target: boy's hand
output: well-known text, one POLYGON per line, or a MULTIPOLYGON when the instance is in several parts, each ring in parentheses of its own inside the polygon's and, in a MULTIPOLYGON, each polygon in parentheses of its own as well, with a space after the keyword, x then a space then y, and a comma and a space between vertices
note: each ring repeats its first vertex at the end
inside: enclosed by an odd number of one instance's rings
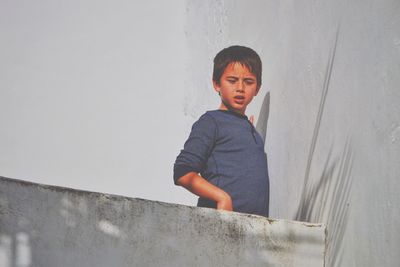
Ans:
POLYGON ((217 204, 217 209, 220 209, 229 211, 233 210, 232 200, 229 194, 223 190, 216 186, 210 183, 198 174, 194 172, 190 172, 183 176, 178 179, 177 183, 187 189, 191 192, 199 196, 215 201, 217 204))
POLYGON ((252 123, 250 124, 254 124, 254 115, 252 115, 249 117, 249 121, 252 123))

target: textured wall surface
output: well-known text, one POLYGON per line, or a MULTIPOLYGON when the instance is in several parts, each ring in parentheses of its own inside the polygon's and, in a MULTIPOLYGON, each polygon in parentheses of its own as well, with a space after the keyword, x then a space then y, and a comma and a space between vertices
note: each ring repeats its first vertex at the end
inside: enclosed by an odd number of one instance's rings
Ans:
POLYGON ((211 209, 197 208, 118 196, 80 191, 57 187, 46 186, 0 177, 0 266, 5 267, 19 266, 23 267, 34 266, 48 267, 65 266, 290 266, 323 266, 325 251, 325 226, 318 224, 312 224, 281 220, 273 220, 258 216, 227 212, 221 212, 211 209))
MULTIPOLYGON (((270 171, 271 187, 271 217, 326 223, 328 231, 328 251, 327 266, 400 266, 400 233, 399 229, 400 179, 400 0, 372 1, 311 1, 285 0, 276 1, 189 1, 188 22, 188 42, 206 44, 202 49, 200 44, 192 52, 192 64, 206 70, 209 63, 207 59, 224 46, 231 44, 244 44, 255 48, 261 55, 263 62, 263 86, 261 90, 265 94, 249 112, 258 115, 257 129, 267 133, 266 142, 270 171)), ((188 77, 194 76, 199 81, 207 78, 209 74, 188 68, 188 77)), ((204 100, 199 106, 208 105, 204 100)))
POLYGON ((0 123, 0 175, 89 190, 186 204, 195 203, 195 198, 172 184, 172 164, 188 133, 191 125, 205 110, 218 108, 218 98, 211 86, 212 57, 222 48, 234 44, 248 45, 258 51, 263 61, 263 87, 248 110, 248 115, 256 114, 257 128, 266 138, 271 184, 271 217, 325 223, 328 229, 328 251, 327 266, 400 266, 400 233, 399 229, 400 181, 400 0, 330 1, 287 0, 273 1, 255 0, 241 1, 236 0, 138 1, 116 1, 111 5, 106 1, 0 1, 0 123))

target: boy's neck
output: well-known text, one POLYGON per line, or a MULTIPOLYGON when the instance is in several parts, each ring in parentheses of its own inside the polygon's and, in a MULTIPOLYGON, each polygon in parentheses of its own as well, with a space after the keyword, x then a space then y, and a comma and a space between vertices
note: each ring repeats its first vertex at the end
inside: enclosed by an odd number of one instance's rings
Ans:
POLYGON ((232 113, 238 117, 242 118, 246 118, 247 120, 247 116, 243 113, 237 111, 233 109, 229 109, 229 108, 222 104, 221 105, 219 108, 219 110, 225 112, 232 113))
POLYGON ((220 107, 219 105, 219 110, 223 110, 233 112, 242 116, 246 116, 245 113, 245 111, 241 112, 243 111, 239 111, 234 109, 227 105, 224 104, 226 103, 221 102, 220 107))

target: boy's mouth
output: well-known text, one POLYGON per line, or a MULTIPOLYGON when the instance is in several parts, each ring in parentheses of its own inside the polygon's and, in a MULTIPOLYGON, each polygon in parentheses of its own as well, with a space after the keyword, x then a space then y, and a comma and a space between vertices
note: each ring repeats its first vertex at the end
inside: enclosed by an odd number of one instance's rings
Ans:
POLYGON ((237 95, 239 96, 234 96, 234 98, 235 102, 239 104, 243 104, 245 98, 243 97, 245 96, 243 96, 237 95))

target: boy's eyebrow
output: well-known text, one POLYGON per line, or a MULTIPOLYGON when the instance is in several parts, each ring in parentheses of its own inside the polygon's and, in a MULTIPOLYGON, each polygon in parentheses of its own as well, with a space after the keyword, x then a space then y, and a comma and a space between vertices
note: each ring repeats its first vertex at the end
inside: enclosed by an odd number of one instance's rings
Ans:
MULTIPOLYGON (((255 78, 251 77, 246 77, 242 79, 246 80, 257 80, 255 78)), ((226 78, 236 79, 240 79, 236 76, 227 76, 226 78)))

